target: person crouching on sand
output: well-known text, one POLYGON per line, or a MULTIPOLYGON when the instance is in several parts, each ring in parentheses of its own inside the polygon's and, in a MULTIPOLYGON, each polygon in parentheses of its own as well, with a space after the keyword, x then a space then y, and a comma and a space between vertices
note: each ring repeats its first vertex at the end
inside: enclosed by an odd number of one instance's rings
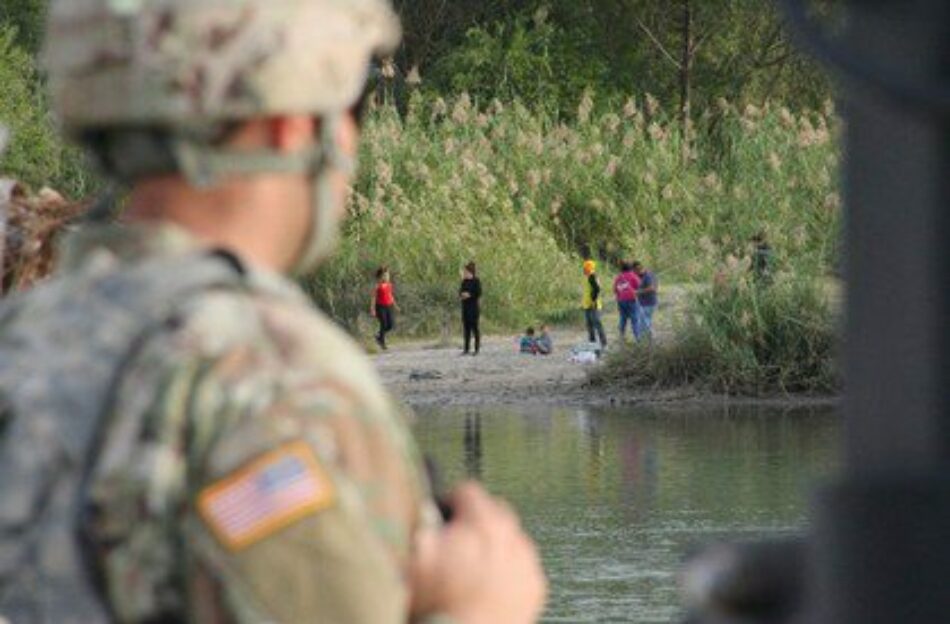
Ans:
POLYGON ((532 327, 528 327, 524 336, 521 337, 519 343, 519 353, 536 355, 538 352, 537 347, 537 343, 535 335, 535 329, 532 327))
POLYGON ((550 335, 548 325, 541 325, 540 329, 540 333, 535 342, 538 355, 550 355, 553 351, 553 341, 550 335))

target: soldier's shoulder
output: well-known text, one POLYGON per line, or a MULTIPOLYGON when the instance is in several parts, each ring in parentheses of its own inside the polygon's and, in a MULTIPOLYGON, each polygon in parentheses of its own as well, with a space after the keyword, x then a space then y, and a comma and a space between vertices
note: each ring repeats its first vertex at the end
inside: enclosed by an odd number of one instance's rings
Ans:
POLYGON ((288 379, 303 379, 310 383, 324 380, 361 396, 369 404, 383 409, 390 403, 368 359, 349 336, 317 309, 294 283, 276 274, 244 269, 239 276, 213 262, 183 259, 159 260, 146 267, 115 266, 107 255, 100 260, 89 255, 83 267, 0 305, 0 351, 20 350, 29 344, 29 362, 60 361, 36 356, 38 352, 68 353, 69 370, 81 375, 84 361, 131 356, 143 365, 137 367, 140 384, 162 384, 161 379, 201 362, 224 374, 216 381, 282 385, 288 379), (140 354, 129 353, 138 347, 140 354))
POLYGON ((168 356, 184 362, 197 356, 204 360, 225 363, 223 368, 237 376, 273 379, 305 379, 311 382, 323 380, 338 388, 348 388, 369 403, 381 406, 388 403, 373 366, 355 341, 334 322, 315 307, 298 287, 283 277, 268 273, 251 271, 245 277, 243 288, 208 289, 197 293, 184 304, 172 322, 168 356))
POLYGON ((246 347, 256 347, 272 352, 276 359, 287 365, 311 367, 328 359, 340 363, 340 358, 367 361, 351 337, 314 305, 298 287, 285 278, 270 273, 249 271, 240 288, 213 288, 197 293, 182 307, 178 323, 186 333, 208 340, 201 346, 212 351, 226 344, 234 344, 246 347))
POLYGON ((306 422, 322 428, 324 441, 334 439, 342 445, 356 434, 355 448, 364 448, 371 428, 375 435, 398 440, 398 449, 410 448, 401 428, 402 416, 381 383, 369 360, 346 334, 291 285, 269 276, 248 275, 246 289, 209 289, 191 297, 161 335, 150 341, 126 372, 119 390, 121 403, 126 414, 141 414, 153 408, 156 414, 180 414, 170 421, 191 420, 197 457, 214 447, 213 467, 233 467, 265 453, 275 445, 274 430, 279 430, 278 438, 302 425, 301 415, 308 415, 306 422))

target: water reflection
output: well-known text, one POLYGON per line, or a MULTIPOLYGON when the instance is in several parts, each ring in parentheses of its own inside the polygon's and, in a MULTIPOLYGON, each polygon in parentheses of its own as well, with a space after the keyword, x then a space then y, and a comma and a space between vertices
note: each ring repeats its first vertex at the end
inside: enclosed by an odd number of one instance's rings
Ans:
POLYGON ((657 490, 658 478, 658 455, 655 443, 647 434, 640 432, 627 432, 619 446, 619 459, 622 470, 622 493, 623 507, 630 521, 641 521, 646 510, 652 507, 657 490))
POLYGON ((490 488, 512 500, 523 514, 525 524, 541 545, 552 583, 551 607, 545 622, 670 622, 676 617, 675 571, 690 545, 717 537, 787 533, 803 527, 806 485, 834 469, 838 426, 829 412, 732 410, 683 413, 639 411, 632 413, 577 411, 464 411, 424 411, 415 428, 424 451, 437 459, 450 481, 471 477, 482 478, 490 488))
POLYGON ((587 464, 587 492, 588 498, 599 498, 602 475, 602 468, 604 460, 604 440, 597 418, 586 412, 578 412, 577 417, 582 432, 586 434, 589 456, 587 464))
POLYGON ((464 459, 467 476, 470 478, 479 479, 482 477, 482 457, 481 434, 481 417, 478 413, 465 415, 464 442, 464 459))

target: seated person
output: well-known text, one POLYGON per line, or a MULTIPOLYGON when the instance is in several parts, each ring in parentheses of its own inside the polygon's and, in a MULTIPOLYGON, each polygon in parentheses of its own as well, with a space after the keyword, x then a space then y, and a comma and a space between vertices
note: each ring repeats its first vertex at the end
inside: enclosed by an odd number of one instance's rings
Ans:
POLYGON ((553 351, 553 341, 550 335, 548 326, 543 324, 540 328, 540 335, 536 340, 536 353, 543 355, 550 355, 553 351))
POLYGON ((538 352, 537 342, 535 338, 535 331, 533 327, 529 327, 526 331, 526 335, 521 337, 519 345, 520 351, 522 353, 533 354, 537 354, 538 352))

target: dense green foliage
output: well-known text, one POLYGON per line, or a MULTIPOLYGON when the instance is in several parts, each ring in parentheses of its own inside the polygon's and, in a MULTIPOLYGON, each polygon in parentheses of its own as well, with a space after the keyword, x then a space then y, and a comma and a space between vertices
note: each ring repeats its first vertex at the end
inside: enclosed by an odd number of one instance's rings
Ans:
POLYGON ((839 378, 835 366, 836 329, 830 296, 824 282, 811 276, 784 274, 771 286, 758 286, 746 275, 734 273, 723 279, 713 288, 692 295, 687 313, 680 320, 671 338, 651 345, 636 345, 611 356, 608 365, 595 373, 594 382, 607 383, 618 380, 636 387, 655 388, 689 385, 716 392, 755 396, 779 393, 830 393, 839 389, 839 378))
MULTIPOLYGON (((496 99, 508 105, 518 102, 545 119, 572 119, 577 113, 577 103, 589 92, 602 104, 618 110, 631 94, 650 95, 663 115, 689 117, 697 122, 723 98, 741 109, 748 103, 777 102, 795 112, 818 109, 830 95, 829 83, 819 70, 791 47, 773 3, 752 0, 594 0, 582 3, 566 0, 394 0, 405 29, 404 43, 396 56, 396 84, 382 84, 404 111, 411 94, 421 90, 429 101, 466 92, 481 109, 496 99), (419 69, 422 85, 407 84, 410 67, 419 69)), ((42 36, 44 15, 48 0, 0 0, 0 26, 3 30, 2 69, 9 100, 0 112, 17 132, 17 155, 10 157, 3 168, 33 182, 53 183, 72 195, 87 192, 93 184, 78 166, 74 155, 53 144, 35 58, 42 36), (33 118, 21 112, 30 108, 33 118)), ((818 11, 828 13, 837 0, 812 0, 818 11)))
POLYGON ((47 111, 46 96, 30 55, 17 44, 15 29, 0 25, 0 82, 3 86, 3 96, 0 100, 0 122, 12 132, 12 140, 9 149, 0 159, 0 168, 5 175, 11 175, 35 187, 52 186, 73 197, 81 196, 88 192, 93 184, 78 151, 65 146, 59 137, 47 111))
POLYGON ((0 0, 0 24, 14 29, 17 43, 29 53, 34 54, 39 50, 42 41, 45 12, 48 0, 0 0))
MULTIPOLYGON (((737 103, 777 100, 794 109, 815 108, 829 95, 829 82, 817 67, 792 48, 773 3, 759 0, 455 0, 397 0, 406 30, 406 43, 395 60, 405 73, 418 66, 426 89, 442 94, 466 90, 482 102, 516 97, 532 106, 543 106, 548 113, 570 114, 585 89, 594 89, 603 99, 622 100, 630 93, 653 93, 666 109, 679 110, 684 91, 693 110, 703 110, 722 97, 737 103)), ((812 3, 819 12, 828 13, 836 0, 820 0, 812 3)))

